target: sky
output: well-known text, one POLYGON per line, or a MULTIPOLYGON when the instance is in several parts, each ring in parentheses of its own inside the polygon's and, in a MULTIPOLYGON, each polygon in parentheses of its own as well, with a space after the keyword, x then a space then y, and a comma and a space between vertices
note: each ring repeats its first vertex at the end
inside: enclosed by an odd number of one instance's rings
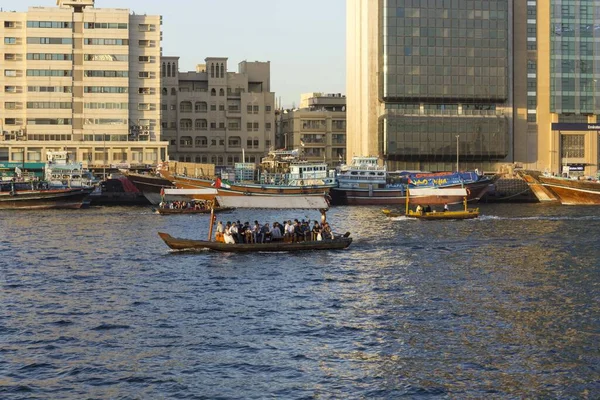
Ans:
MULTIPOLYGON (((241 61, 271 61, 271 89, 286 108, 299 104, 300 94, 310 92, 345 93, 345 0, 169 0, 96 0, 96 8, 127 8, 139 14, 163 15, 163 56, 180 56, 180 72, 191 71, 207 57, 228 57, 229 71, 237 71, 237 64, 241 61)), ((0 0, 0 6, 3 10, 26 11, 29 6, 56 6, 56 0, 0 0)))

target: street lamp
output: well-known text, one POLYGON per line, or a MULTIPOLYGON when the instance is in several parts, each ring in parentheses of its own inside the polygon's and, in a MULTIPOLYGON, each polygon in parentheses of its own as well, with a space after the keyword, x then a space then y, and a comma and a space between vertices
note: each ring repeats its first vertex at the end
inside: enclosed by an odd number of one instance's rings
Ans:
POLYGON ((456 135, 456 171, 459 172, 459 139, 460 135, 456 135))

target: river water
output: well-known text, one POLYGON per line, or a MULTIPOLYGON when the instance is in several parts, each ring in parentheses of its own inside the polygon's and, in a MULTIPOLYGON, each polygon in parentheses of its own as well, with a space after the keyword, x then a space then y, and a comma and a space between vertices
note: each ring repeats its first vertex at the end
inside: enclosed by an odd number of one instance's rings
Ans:
MULTIPOLYGON (((483 205, 480 220, 445 222, 386 219, 377 207, 335 207, 327 215, 337 232, 351 231, 355 241, 348 250, 327 252, 232 255, 203 252, 189 253, 171 252, 155 233, 162 230, 179 237, 206 238, 208 216, 159 216, 144 208, 96 208, 72 211, 0 212, 0 399, 160 398, 204 399, 263 398, 305 399, 310 398, 586 398, 600 398, 600 209, 596 207, 567 207, 539 205, 483 205)), ((224 221, 238 219, 265 222, 294 218, 319 218, 302 211, 251 212, 239 210, 218 217, 224 221)))

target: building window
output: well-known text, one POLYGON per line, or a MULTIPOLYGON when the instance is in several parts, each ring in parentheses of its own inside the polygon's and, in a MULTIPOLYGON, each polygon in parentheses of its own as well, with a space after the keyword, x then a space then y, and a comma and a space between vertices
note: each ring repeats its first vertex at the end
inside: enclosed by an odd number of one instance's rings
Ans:
POLYGON ((211 89, 211 96, 216 96, 216 91, 213 87, 213 89, 211 89))
POLYGON ((208 141, 206 136, 198 136, 200 137, 196 137, 195 143, 195 147, 200 147, 204 148, 208 146, 208 141))
POLYGON ((207 110, 207 103, 205 102, 196 102, 195 105, 195 112, 206 112, 207 110))
POLYGON ((224 90, 222 87, 219 91, 219 96, 224 96, 225 94, 224 90))
POLYGON ((220 104, 219 107, 219 111, 224 111, 225 109, 224 105, 222 104, 220 104))
POLYGON ((585 158, 585 135, 561 135, 561 158, 585 158))
POLYGON ((189 101, 184 101, 180 103, 180 112, 184 113, 188 113, 192 112, 192 103, 189 101))
POLYGON ((265 123, 265 130, 267 131, 271 131, 271 123, 265 123))
POLYGON ((171 94, 172 96, 176 96, 177 94, 177 90, 174 88, 171 89, 171 94))
POLYGON ((210 109, 212 111, 216 111, 216 104, 211 104, 210 109))
POLYGON ((266 113, 270 113, 271 111, 271 107, 270 105, 266 105, 265 108, 266 113))
POLYGON ((207 124, 208 124, 206 119, 196 119, 195 122, 195 129, 198 130, 207 130, 207 124))
POLYGON ((192 120, 190 119, 182 119, 180 122, 180 129, 183 131, 188 131, 192 130, 192 120))

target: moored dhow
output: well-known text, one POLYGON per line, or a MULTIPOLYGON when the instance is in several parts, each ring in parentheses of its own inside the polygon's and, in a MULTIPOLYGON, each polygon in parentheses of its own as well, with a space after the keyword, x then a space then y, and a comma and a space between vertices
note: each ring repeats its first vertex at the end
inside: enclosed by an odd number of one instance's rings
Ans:
POLYGON ((331 188, 336 185, 334 171, 329 171, 326 163, 316 163, 299 160, 297 151, 284 151, 272 151, 262 161, 260 167, 257 171, 254 164, 237 163, 235 170, 227 175, 228 179, 221 177, 213 179, 205 177, 195 177, 174 173, 173 163, 162 163, 157 170, 162 177, 172 182, 177 188, 190 189, 213 187, 217 189, 219 196, 257 195, 264 196, 319 196, 328 195, 331 188))
MULTIPOLYGON (((495 177, 480 175, 477 171, 457 172, 441 172, 437 173, 408 171, 396 172, 387 171, 386 167, 379 165, 377 157, 354 157, 350 165, 344 165, 339 168, 337 174, 337 186, 332 189, 332 205, 392 205, 399 204, 405 201, 407 188, 436 188, 440 190, 448 188, 467 188, 467 201, 478 201, 495 181, 495 177)), ((429 197, 423 196, 410 200, 417 204, 441 205, 445 203, 456 204, 462 203, 462 195, 451 199, 440 196, 429 197)))
POLYGON ((0 209, 80 209, 84 201, 93 190, 93 187, 77 187, 73 188, 63 187, 52 187, 47 182, 41 181, 18 182, 12 181, 0 183, 0 209))
MULTIPOLYGON (((530 187, 540 185, 548 191, 551 198, 552 194, 562 205, 600 205, 600 182, 596 180, 581 178, 576 179, 572 178, 555 176, 535 171, 520 171, 519 173, 526 179, 530 187)), ((539 191, 534 191, 534 192, 542 202, 539 191)))

